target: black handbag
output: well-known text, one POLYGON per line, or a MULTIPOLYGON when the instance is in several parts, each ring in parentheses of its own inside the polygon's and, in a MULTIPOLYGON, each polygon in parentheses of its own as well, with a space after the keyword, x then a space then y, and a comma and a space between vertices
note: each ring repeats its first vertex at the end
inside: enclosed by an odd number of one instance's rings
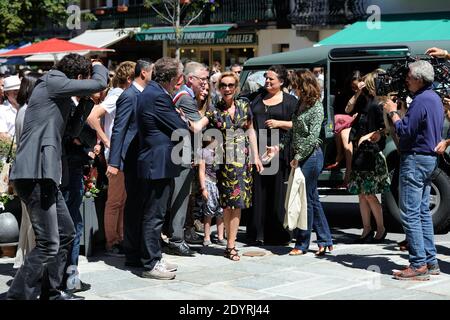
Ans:
POLYGON ((358 147, 353 154, 352 163, 352 170, 361 171, 374 171, 376 164, 375 162, 376 156, 379 151, 378 145, 369 141, 365 140, 358 147))

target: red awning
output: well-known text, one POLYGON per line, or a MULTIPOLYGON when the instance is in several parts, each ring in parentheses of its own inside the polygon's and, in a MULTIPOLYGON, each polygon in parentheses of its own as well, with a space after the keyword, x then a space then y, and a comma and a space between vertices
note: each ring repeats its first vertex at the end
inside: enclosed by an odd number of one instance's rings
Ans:
POLYGON ((115 51, 112 49, 100 48, 92 46, 80 44, 56 38, 50 39, 35 43, 28 46, 6 52, 7 53, 0 54, 0 57, 27 56, 29 55, 42 54, 73 53, 90 51, 91 52, 98 52, 115 51))

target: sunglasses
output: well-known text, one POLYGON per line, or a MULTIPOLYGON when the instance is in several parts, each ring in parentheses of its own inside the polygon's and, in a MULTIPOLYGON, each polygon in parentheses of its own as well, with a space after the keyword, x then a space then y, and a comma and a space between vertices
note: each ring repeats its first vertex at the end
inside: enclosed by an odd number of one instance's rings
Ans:
POLYGON ((235 88, 236 84, 234 83, 227 83, 229 84, 224 83, 220 83, 219 86, 219 88, 225 88, 227 87, 231 89, 235 88))

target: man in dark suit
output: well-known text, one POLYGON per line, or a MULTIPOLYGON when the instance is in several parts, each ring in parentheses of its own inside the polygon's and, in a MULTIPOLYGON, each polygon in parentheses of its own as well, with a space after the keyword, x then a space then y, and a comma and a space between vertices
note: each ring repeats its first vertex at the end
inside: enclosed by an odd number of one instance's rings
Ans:
MULTIPOLYGON (((189 236, 188 240, 192 243, 201 244, 204 240, 197 235, 193 229, 190 227, 185 236, 184 228, 188 212, 189 197, 191 192, 191 188, 195 173, 191 165, 192 157, 192 148, 191 141, 186 141, 183 145, 183 153, 182 170, 177 178, 175 178, 175 186, 171 201, 170 216, 170 231, 171 235, 167 249, 167 253, 176 255, 187 256, 193 256, 193 253, 186 243, 185 239, 189 236)), ((182 86, 175 96, 173 100, 177 108, 181 109, 189 120, 196 122, 201 119, 196 98, 203 89, 208 81, 209 73, 207 69, 203 64, 196 62, 190 62, 185 65, 184 74, 186 84, 182 86)))
POLYGON ((139 143, 135 112, 138 95, 143 91, 150 81, 153 67, 153 63, 143 60, 137 60, 135 70, 135 78, 131 86, 121 94, 116 103, 116 114, 112 131, 110 146, 110 153, 107 171, 107 176, 116 176, 120 170, 124 172, 127 197, 124 212, 124 249, 126 258, 125 265, 136 267, 142 266, 140 251, 142 232, 142 210, 140 192, 137 175, 137 158, 139 150, 139 143))
POLYGON ((9 299, 35 299, 39 294, 38 284, 42 281, 41 299, 70 299, 75 297, 57 289, 61 283, 68 252, 75 235, 75 231, 73 223, 63 197, 59 188, 62 176, 61 160, 62 152, 62 139, 72 107, 72 96, 87 96, 106 88, 108 76, 108 71, 98 60, 92 63, 93 74, 91 79, 87 79, 90 75, 91 63, 88 59, 77 54, 68 54, 52 70, 38 80, 32 94, 25 114, 22 134, 11 176, 16 192, 27 207, 30 218, 36 237, 36 247, 26 256, 24 264, 18 271, 12 283, 7 295, 9 299))
POLYGON ((173 104, 171 96, 177 83, 182 76, 183 66, 178 60, 170 58, 161 58, 154 64, 153 79, 137 99, 136 117, 138 128, 140 145, 137 165, 138 175, 142 182, 142 192, 144 213, 143 218, 143 235, 142 260, 145 270, 142 274, 143 277, 165 280, 175 279, 176 266, 163 261, 161 251, 160 236, 175 177, 179 176, 180 172, 179 159, 174 159, 177 155, 172 150, 175 144, 171 139, 173 132, 179 129, 183 129, 182 136, 189 136, 188 124, 180 117, 173 104))

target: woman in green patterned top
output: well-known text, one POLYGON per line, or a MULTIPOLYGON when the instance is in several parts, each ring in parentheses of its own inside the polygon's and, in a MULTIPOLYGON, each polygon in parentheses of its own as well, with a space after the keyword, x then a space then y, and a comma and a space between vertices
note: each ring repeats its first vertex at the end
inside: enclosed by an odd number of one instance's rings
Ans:
POLYGON ((232 72, 223 72, 218 80, 222 100, 218 102, 213 110, 209 110, 203 118, 196 123, 191 123, 196 132, 207 126, 220 131, 219 137, 207 131, 208 134, 222 139, 220 144, 224 151, 224 158, 217 173, 220 206, 224 209, 224 222, 227 233, 227 247, 225 251, 225 256, 234 261, 241 260, 235 248, 235 241, 240 221, 241 209, 249 208, 252 202, 252 164, 255 164, 257 171, 262 173, 263 167, 258 155, 257 141, 253 126, 250 106, 247 100, 236 99, 237 90, 239 86, 239 78, 232 72))
POLYGON ((291 167, 294 168, 300 167, 305 178, 307 201, 308 229, 304 230, 296 229, 296 243, 294 249, 288 254, 293 255, 304 255, 308 250, 311 236, 311 232, 314 226, 317 236, 317 241, 319 249, 315 255, 323 255, 327 250, 332 251, 333 247, 332 239, 330 230, 320 202, 317 187, 318 178, 323 166, 324 157, 320 146, 322 142, 319 137, 324 116, 323 106, 320 101, 321 93, 320 88, 313 73, 305 69, 295 72, 294 84, 296 92, 299 97, 299 107, 293 117, 293 127, 282 140, 279 146, 267 147, 267 151, 263 158, 270 159, 291 140, 294 151, 294 158, 291 162, 291 167))

